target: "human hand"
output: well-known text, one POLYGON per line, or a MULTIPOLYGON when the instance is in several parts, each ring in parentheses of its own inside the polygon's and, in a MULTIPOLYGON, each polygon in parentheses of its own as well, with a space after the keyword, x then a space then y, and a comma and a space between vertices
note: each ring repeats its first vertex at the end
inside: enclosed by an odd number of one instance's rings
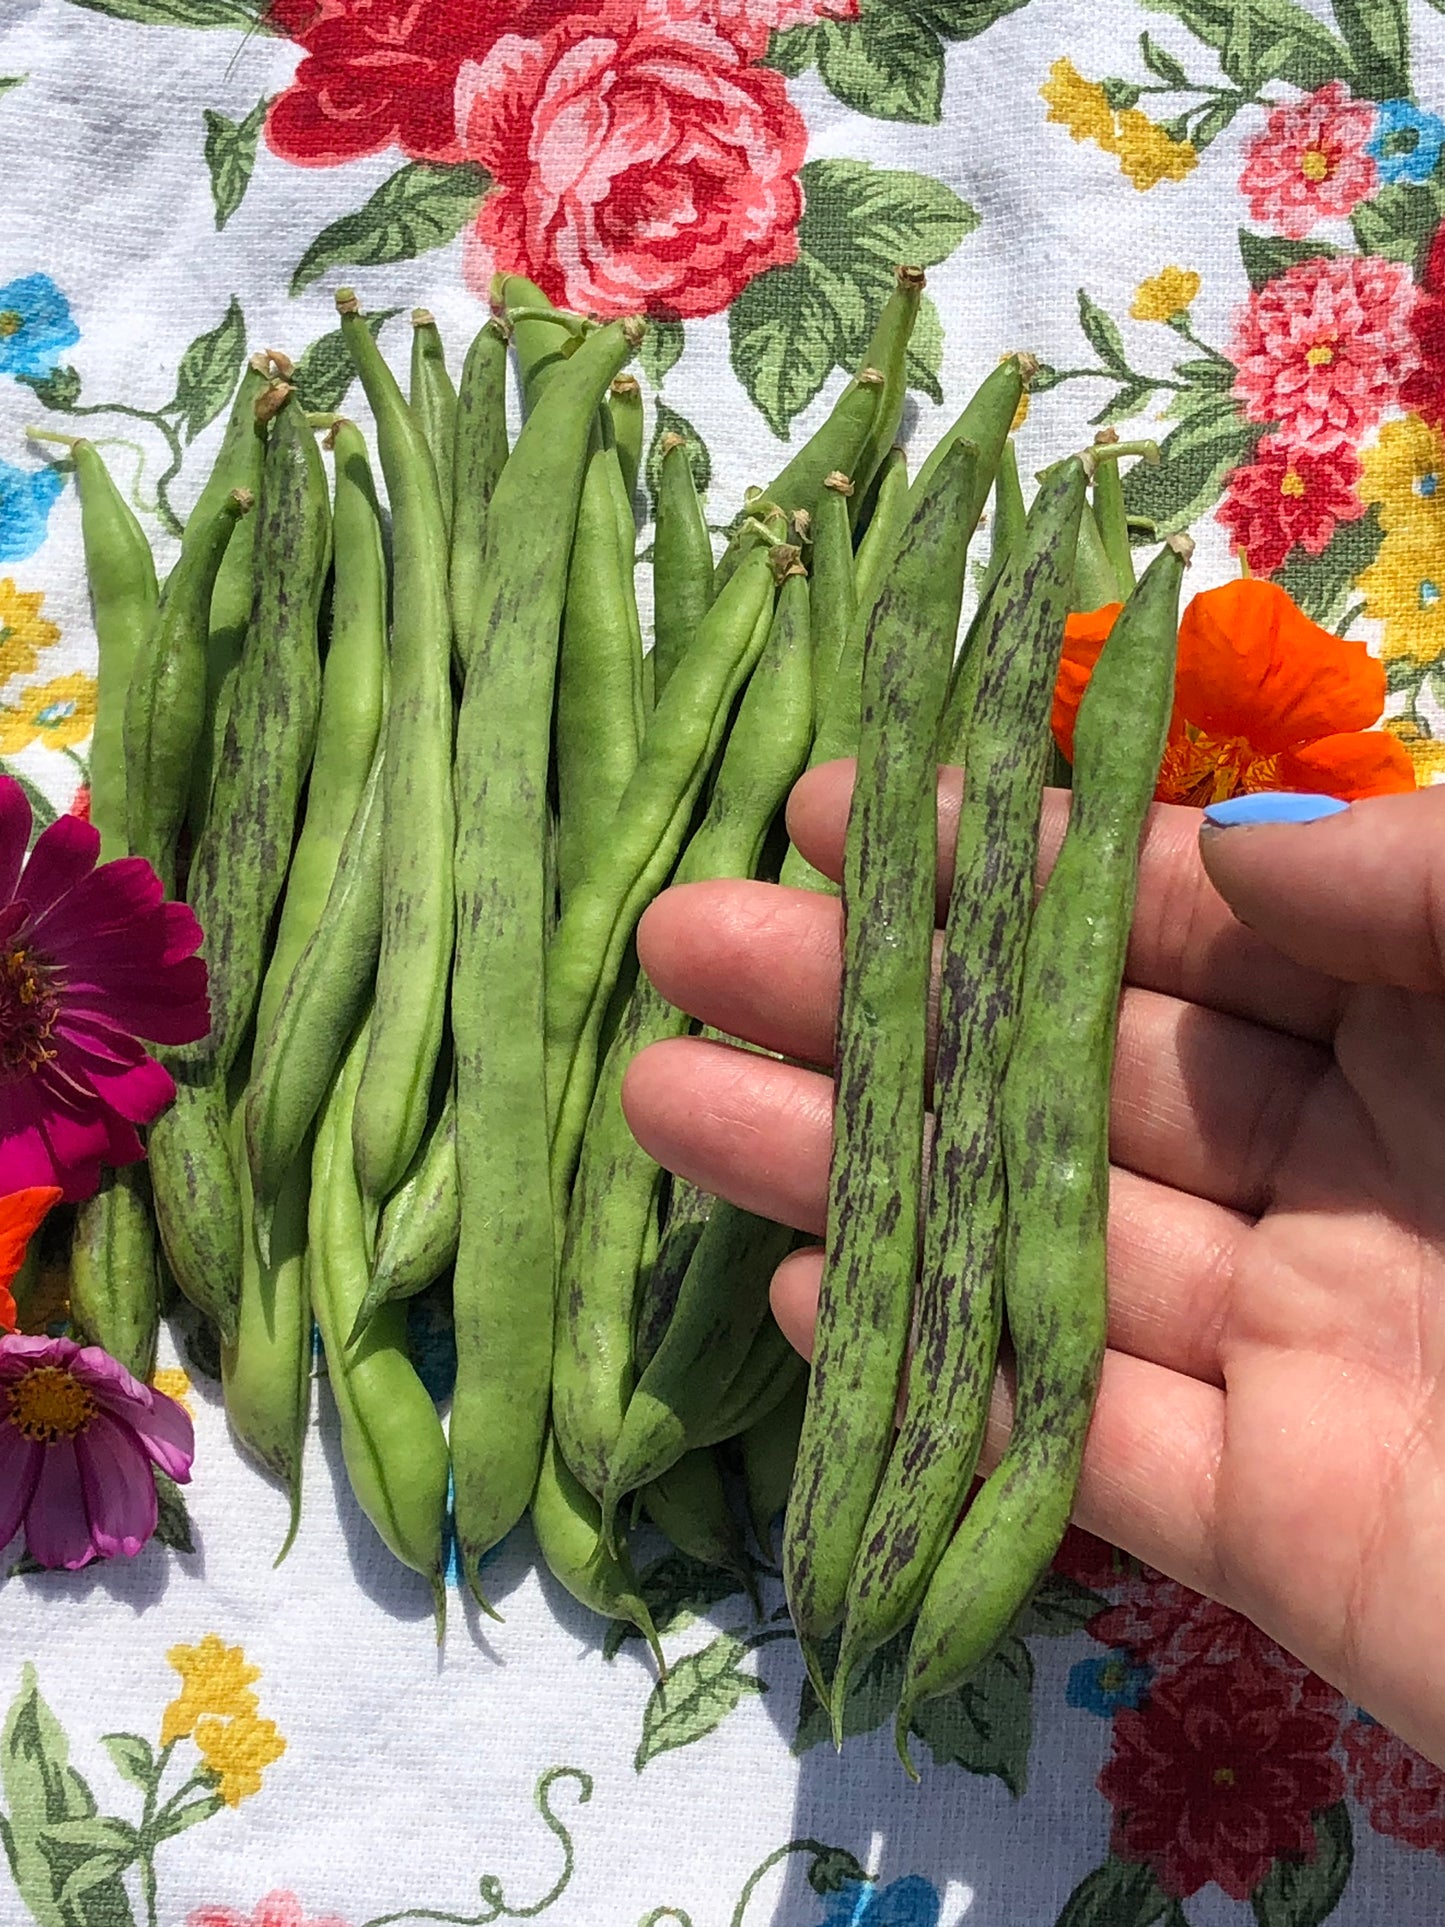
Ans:
MULTIPOLYGON (((1242 1613, 1421 1751, 1445 1765, 1445 1671, 1439 1663, 1439 1608, 1445 1593, 1445 789, 1369 799, 1317 822, 1204 831, 1199 810, 1156 804, 1146 830, 1112 1090, 1108 1348, 1074 1516, 1079 1525, 1242 1613)), ((623 1100, 638 1139, 666 1167, 739 1204, 822 1236, 833 1097, 828 1073, 692 1037, 651 1047, 631 1066, 623 1100)), ((664 893, 643 918, 638 943, 646 972, 667 997, 726 1034, 823 1068, 831 1058, 841 970, 841 910, 837 900, 753 882, 690 885, 664 893)), ((834 763, 806 775, 790 800, 789 829, 804 854, 839 877, 852 767, 834 763)), ((801 1352, 810 1349, 822 1250, 794 1252, 773 1280, 774 1314, 801 1352)), ((945 907, 962 779, 955 770, 940 779, 940 922, 945 907)), ((996 1387, 981 1470, 996 1464, 1010 1429, 1007 1376, 996 1387)), ((1051 866, 1066 823, 1068 796, 1049 791, 1042 820, 1042 865, 1051 866)))

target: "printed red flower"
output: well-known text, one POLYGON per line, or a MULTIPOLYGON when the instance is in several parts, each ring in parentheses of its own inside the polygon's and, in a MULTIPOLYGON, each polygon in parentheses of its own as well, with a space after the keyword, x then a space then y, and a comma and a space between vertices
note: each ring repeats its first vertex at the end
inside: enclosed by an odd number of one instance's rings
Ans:
POLYGON ((91 818, 91 792, 88 784, 82 784, 76 790, 69 806, 68 813, 88 823, 91 818))
POLYGON ((262 1899, 252 1914, 227 1906, 205 1907, 193 1911, 187 1916, 186 1927, 346 1927, 346 1923, 335 1916, 307 1916, 294 1892, 276 1890, 262 1899))
POLYGON ((1081 1585, 1097 1591, 1113 1591, 1122 1586, 1133 1584, 1142 1571, 1147 1571, 1128 1555, 1091 1534, 1071 1525, 1066 1531, 1053 1563, 1054 1569, 1081 1585))
POLYGON ((1320 454, 1357 443, 1395 401, 1401 384, 1416 370, 1420 354, 1411 325, 1413 287, 1404 264, 1371 257, 1312 258, 1296 263, 1252 293, 1239 318, 1230 354, 1237 366, 1234 390, 1249 420, 1280 425, 1295 448, 1320 454))
POLYGON ((1363 1716, 1347 1723, 1342 1736, 1352 1791, 1376 1831, 1445 1857, 1445 1774, 1381 1725, 1363 1716))
POLYGON ((1309 1857, 1316 1847, 1311 1816, 1343 1797, 1344 1773, 1332 1750, 1340 1732, 1335 1695, 1311 1675, 1262 1666, 1247 1649, 1231 1666, 1194 1667, 1154 1681, 1144 1707, 1115 1714, 1112 1752, 1099 1777, 1099 1789, 1115 1808, 1110 1849, 1119 1858, 1148 1864, 1165 1892, 1183 1899, 1213 1881, 1235 1900, 1245 1900, 1280 1855, 1309 1857))
POLYGON ((467 155, 485 164, 497 185, 483 204, 468 252, 467 277, 484 294, 495 270, 527 274, 554 300, 590 314, 610 316, 654 310, 685 318, 719 312, 758 272, 795 259, 802 198, 797 173, 806 149, 806 130, 777 72, 745 64, 736 47, 690 8, 669 9, 664 0, 602 0, 596 9, 574 14, 540 41, 510 34, 461 72, 457 94, 458 123, 467 155))
MULTIPOLYGON (((1140 1582, 1129 1587, 1117 1603, 1088 1623, 1089 1634, 1108 1648, 1124 1648, 1152 1665, 1161 1679, 1195 1666, 1229 1666, 1244 1661, 1257 1669, 1281 1671, 1302 1679, 1309 1670, 1241 1614, 1148 1568, 1143 1568, 1140 1582)), ((1334 1693, 1319 1681, 1321 1693, 1334 1693)))
POLYGON ((1273 575, 1296 545, 1317 556, 1324 550, 1339 523, 1359 519, 1366 507, 1355 491, 1362 465, 1353 450, 1343 446, 1323 455, 1296 448, 1278 435, 1262 439, 1251 462, 1234 469, 1215 517, 1230 531, 1235 551, 1243 555, 1254 575, 1273 575))
POLYGON ((676 16, 690 15, 714 25, 744 53, 755 57, 766 51, 770 34, 825 19, 854 19, 858 13, 860 0, 669 0, 670 11, 676 16))
POLYGON ((179 1045, 205 1036, 209 1021, 200 926, 186 905, 164 902, 161 882, 143 859, 127 858, 96 867, 100 838, 93 825, 62 814, 42 833, 26 861, 32 811, 17 781, 0 777, 0 1168, 14 1188, 57 1185, 71 1201, 89 1196, 98 1185, 100 1165, 132 1163, 144 1155, 135 1126, 151 1122, 174 1096, 173 1080, 136 1039, 179 1045))
MULTIPOLYGON (((1241 793, 1264 789, 1321 791, 1346 800, 1415 788, 1414 765, 1400 741, 1376 725, 1385 704, 1385 671, 1361 643, 1339 638, 1307 619, 1278 584, 1248 577, 1192 597, 1180 621, 1174 709, 1156 793, 1157 800, 1201 806, 1241 793)), ((1053 731, 1062 753, 1072 761, 1074 727, 1081 698, 1121 605, 1069 616, 1053 709, 1053 731)))
POLYGON ((1364 148, 1374 128, 1375 110, 1369 103, 1355 102, 1344 83, 1336 79, 1296 103, 1277 107, 1269 114, 1264 130, 1249 143, 1240 182, 1253 218, 1292 238, 1304 237, 1322 219, 1346 216, 1377 187, 1377 167, 1364 148))
POLYGON ((14 1330, 17 1323, 17 1307, 10 1288, 24 1261, 29 1244, 48 1212, 61 1198, 59 1187, 30 1187, 0 1197, 0 1334, 14 1330))
POLYGON ((1420 286, 1416 291, 1410 317, 1420 365, 1401 383, 1400 404, 1436 428, 1445 428, 1445 221, 1437 229, 1428 252, 1420 286))

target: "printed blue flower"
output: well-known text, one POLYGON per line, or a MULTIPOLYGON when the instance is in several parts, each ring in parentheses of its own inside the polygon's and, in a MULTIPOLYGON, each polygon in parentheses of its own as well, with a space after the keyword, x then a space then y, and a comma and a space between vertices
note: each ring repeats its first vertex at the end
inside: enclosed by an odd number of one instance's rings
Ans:
POLYGON ((937 1927, 941 1903, 937 1889, 920 1875, 909 1875, 881 1889, 871 1882, 846 1881, 828 1897, 828 1907, 820 1927, 937 1927))
POLYGON ((1069 1673, 1065 1699, 1070 1706, 1110 1719, 1121 1707, 1137 1711, 1146 1697, 1153 1670, 1149 1666, 1139 1663, 1127 1649, 1120 1648, 1076 1663, 1069 1673))
POLYGON ((49 513, 63 486, 63 477, 53 468, 25 470, 0 461, 0 564, 23 560, 36 551, 45 539, 49 513))
POLYGON ((1421 110, 1408 100, 1398 99, 1381 103, 1374 132, 1365 149, 1376 162, 1381 180, 1388 184, 1404 181, 1423 184, 1434 173, 1445 141, 1445 119, 1421 110))
POLYGON ((36 273, 0 286, 0 373, 15 376, 45 376, 56 366, 60 352, 80 340, 80 332, 73 321, 68 301, 48 275, 36 273))

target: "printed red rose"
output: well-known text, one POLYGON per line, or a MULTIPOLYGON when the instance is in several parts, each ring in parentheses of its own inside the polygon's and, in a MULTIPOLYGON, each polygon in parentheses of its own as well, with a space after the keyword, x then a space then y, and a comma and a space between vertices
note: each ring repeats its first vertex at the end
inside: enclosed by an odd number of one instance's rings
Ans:
POLYGON ((1445 428, 1445 221, 1436 230, 1427 256, 1420 287, 1416 292, 1409 320, 1417 349, 1419 366, 1403 382, 1400 393, 1401 405, 1435 428, 1445 428))
POLYGON ((1356 444, 1395 402, 1401 384, 1418 366, 1419 352, 1410 324, 1414 293, 1408 270, 1401 263, 1370 257, 1350 256, 1301 260, 1253 292, 1240 315, 1230 353, 1236 365, 1235 392, 1249 420, 1280 425, 1289 441, 1300 450, 1321 454, 1356 444))
POLYGON ((1229 530, 1235 550, 1245 556, 1254 575, 1273 575, 1296 545, 1315 556, 1323 552, 1339 523, 1359 519, 1366 506, 1354 491, 1361 474, 1361 462, 1352 449, 1343 446, 1321 455, 1289 444, 1282 436, 1269 436, 1259 443, 1253 461, 1234 470, 1215 516, 1229 530))
POLYGON ((554 300, 601 317, 656 310, 685 318, 717 313, 759 272, 795 259, 802 197, 797 175, 806 147, 806 128, 786 96, 781 74, 745 64, 736 47, 696 14, 672 14, 661 0, 604 0, 596 9, 573 15, 540 40, 508 34, 481 61, 466 64, 457 83, 457 119, 466 154, 486 166, 497 184, 484 203, 466 255, 468 280, 484 294, 494 271, 525 273, 554 300))
POLYGON ((1263 130, 1249 144, 1240 182, 1254 220, 1272 226, 1281 234, 1298 239, 1309 233, 1322 219, 1344 217, 1377 186, 1377 167, 1365 150, 1374 128, 1375 111, 1371 103, 1355 101, 1342 81, 1335 80, 1298 101, 1274 107, 1263 130))
POLYGON ((1445 1858, 1445 1774, 1384 1727, 1362 1717, 1346 1724, 1343 1740, 1353 1794, 1376 1831, 1445 1858))
POLYGON ((1115 1808, 1110 1849, 1118 1859, 1147 1863, 1167 1894, 1184 1899, 1212 1881, 1238 1902, 1247 1898, 1280 1855, 1310 1856, 1315 1847, 1312 1816, 1344 1796, 1344 1773, 1332 1750, 1340 1732, 1335 1696, 1310 1674, 1291 1675, 1243 1656, 1230 1666, 1196 1667, 1155 1681, 1141 1710, 1122 1709, 1115 1715, 1112 1752, 1099 1776, 1098 1787, 1115 1808))

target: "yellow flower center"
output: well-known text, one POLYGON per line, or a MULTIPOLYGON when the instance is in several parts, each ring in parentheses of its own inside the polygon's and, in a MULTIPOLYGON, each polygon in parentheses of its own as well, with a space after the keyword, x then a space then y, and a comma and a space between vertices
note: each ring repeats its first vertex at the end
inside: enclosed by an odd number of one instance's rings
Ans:
POLYGON ((1228 1766, 1220 1766, 1214 1770, 1212 1777, 1213 1783, 1220 1786, 1234 1786, 1236 1782, 1235 1770, 1228 1766))
POLYGON ((1318 343, 1308 349, 1305 358, 1310 367, 1330 366, 1335 358, 1335 350, 1332 344, 1318 343))
POLYGON ((56 1055, 50 1041, 59 1008, 58 1001, 49 985, 43 969, 23 948, 0 950, 0 1077, 34 1071, 56 1055))
POLYGON ((17 1382, 10 1391, 9 1420, 27 1439, 50 1446, 84 1431, 96 1415, 97 1407, 92 1394, 72 1373, 62 1367, 48 1366, 35 1370, 17 1382))
POLYGON ((1332 170, 1331 159, 1327 152, 1318 147, 1309 147, 1302 153, 1300 162, 1301 172, 1307 180, 1313 183, 1320 183, 1328 178, 1332 170))
POLYGON ((1291 498, 1302 498, 1306 493, 1306 485, 1302 476, 1292 467, 1285 471, 1280 483, 1280 495, 1291 498))
POLYGON ((1271 787, 1277 761, 1275 757, 1261 757, 1245 737, 1220 738, 1188 725, 1183 739, 1172 743, 1165 752, 1157 792, 1161 799, 1200 808, 1248 791, 1271 787))
POLYGON ((17 310, 0 310, 0 339, 7 339, 19 333, 24 324, 24 318, 17 310))

